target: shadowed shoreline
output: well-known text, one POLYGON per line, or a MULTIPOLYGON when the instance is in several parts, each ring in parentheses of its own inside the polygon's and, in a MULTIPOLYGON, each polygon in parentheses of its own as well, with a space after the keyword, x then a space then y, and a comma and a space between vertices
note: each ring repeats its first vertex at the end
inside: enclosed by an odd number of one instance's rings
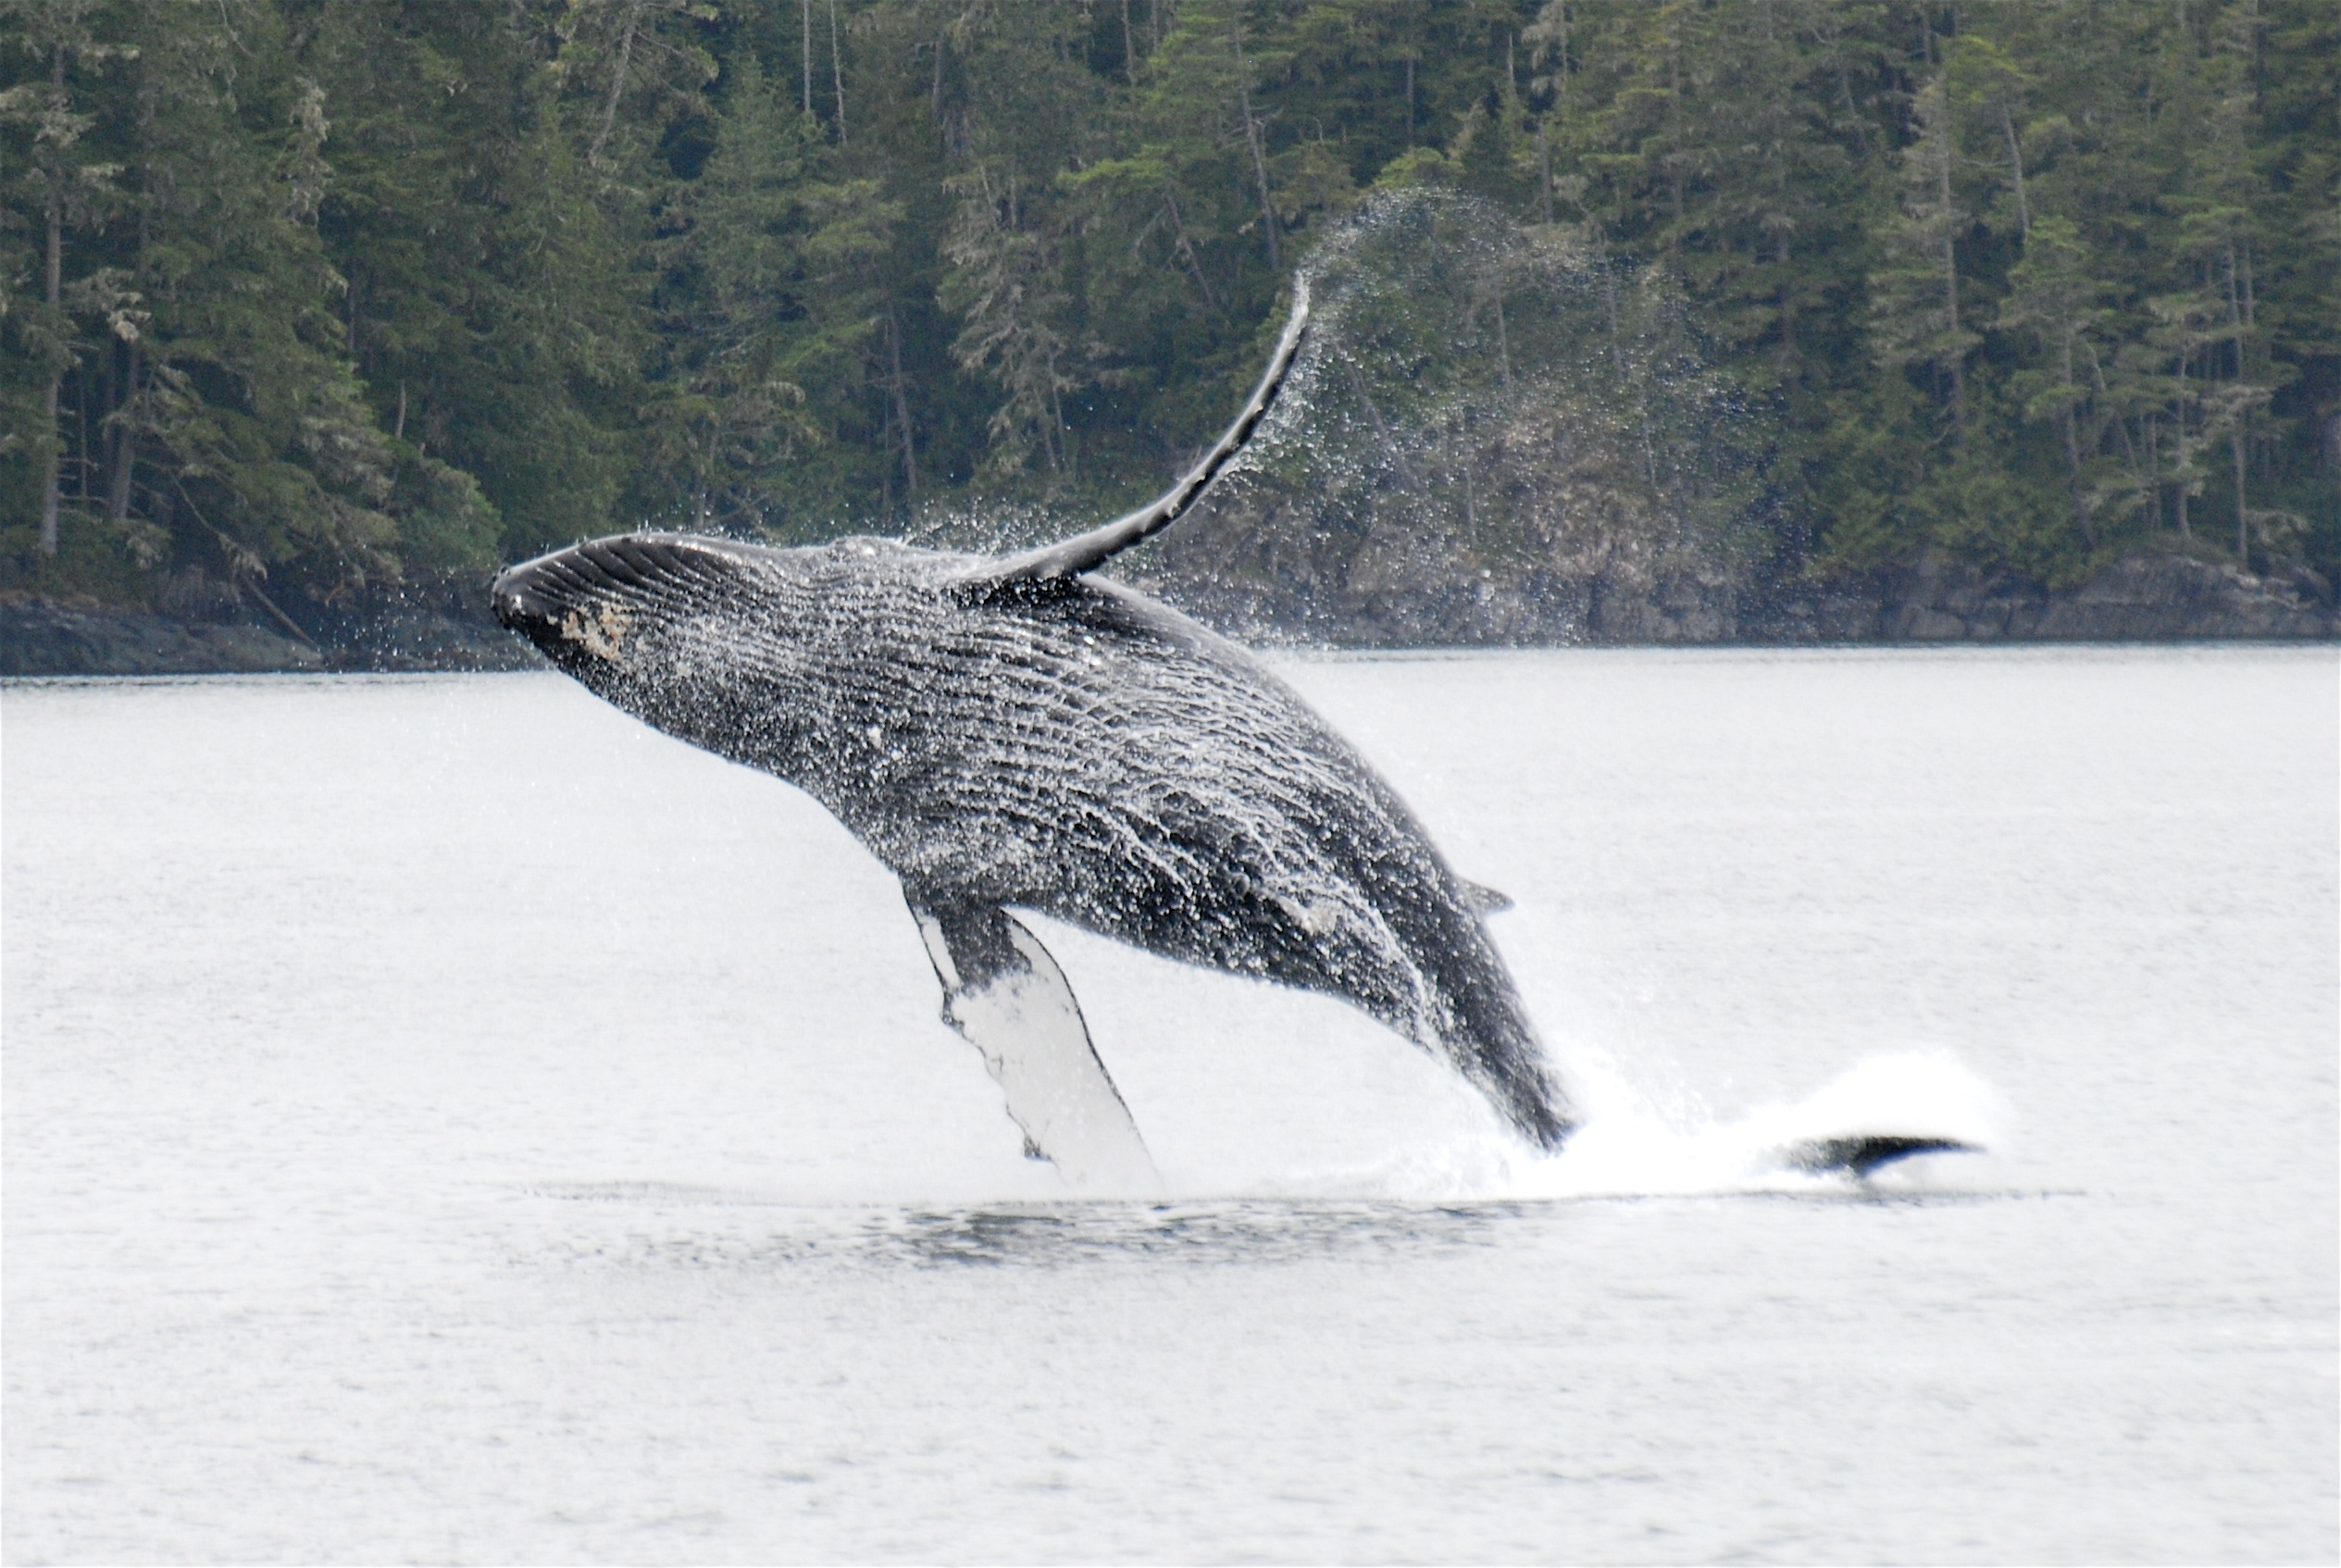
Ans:
MULTIPOLYGON (((1688 574, 1634 583, 1548 580, 1534 571, 1508 580, 1430 580, 1392 589, 1299 573, 1275 578, 1236 570, 1205 575, 1202 552, 1189 549, 1150 561, 1141 584, 1205 622, 1255 644, 1339 647, 1944 645, 1949 643, 2330 641, 2341 636, 2332 586, 2310 568, 2262 577, 2224 563, 2173 553, 2133 553, 2074 588, 2053 591, 2022 578, 1932 558, 1911 567, 1823 582, 1748 583, 1688 574)), ((492 621, 483 587, 442 578, 355 604, 287 606, 309 638, 296 640, 264 608, 228 603, 200 616, 27 594, 0 598, 0 677, 204 674, 281 671, 462 671, 536 668, 540 656, 492 621)))

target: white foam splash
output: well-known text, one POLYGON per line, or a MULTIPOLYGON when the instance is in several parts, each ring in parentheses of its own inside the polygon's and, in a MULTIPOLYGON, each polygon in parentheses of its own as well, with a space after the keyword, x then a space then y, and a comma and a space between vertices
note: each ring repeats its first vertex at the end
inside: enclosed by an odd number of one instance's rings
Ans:
MULTIPOLYGON (((1735 1119, 1669 1117, 1633 1103, 1613 1103, 1582 1129, 1557 1156, 1524 1161, 1514 1191, 1524 1197, 1790 1190, 1842 1187, 1856 1179, 1843 1173, 1818 1175, 1795 1170, 1783 1160, 1784 1151, 1807 1141, 1868 1135, 1942 1138, 1986 1150, 2001 1147, 2004 1115, 1989 1085, 1946 1051, 1905 1051, 1865 1058, 1799 1101, 1761 1104, 1735 1119)), ((1922 1160, 1889 1167, 1871 1180, 1903 1189, 1924 1187, 1940 1173, 1941 1161, 1922 1160)))
POLYGON ((1885 1167, 1864 1182, 1846 1172, 1812 1173, 1794 1168, 1786 1152, 1800 1142, 1869 1135, 1941 1138, 1990 1152, 2005 1149, 2006 1114, 1991 1086, 1946 1050, 1912 1050, 1869 1056, 1799 1101, 1760 1104, 1735 1118, 1716 1118, 1687 1093, 1651 1091, 1596 1064, 1579 1064, 1579 1082, 1595 1112, 1558 1154, 1537 1155, 1494 1132, 1413 1149, 1370 1169, 1297 1173, 1275 1185, 1289 1195, 1364 1195, 1414 1201, 1459 1201, 1852 1190, 1862 1186, 1898 1193, 1953 1188, 1976 1155, 1922 1156, 1885 1167))

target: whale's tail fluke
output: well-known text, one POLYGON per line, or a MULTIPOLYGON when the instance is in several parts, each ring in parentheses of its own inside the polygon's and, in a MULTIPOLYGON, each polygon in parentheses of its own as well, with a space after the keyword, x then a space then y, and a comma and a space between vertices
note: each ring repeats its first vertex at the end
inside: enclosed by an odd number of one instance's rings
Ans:
POLYGON ((1309 315, 1309 284, 1305 275, 1295 278, 1293 302, 1285 328, 1265 372, 1240 414, 1214 445, 1172 489, 1146 506, 1090 531, 1007 559, 978 576, 1000 582, 1061 578, 1090 570, 1111 556, 1154 535, 1185 515, 1224 467, 1251 438, 1286 381, 1306 335, 1309 315))

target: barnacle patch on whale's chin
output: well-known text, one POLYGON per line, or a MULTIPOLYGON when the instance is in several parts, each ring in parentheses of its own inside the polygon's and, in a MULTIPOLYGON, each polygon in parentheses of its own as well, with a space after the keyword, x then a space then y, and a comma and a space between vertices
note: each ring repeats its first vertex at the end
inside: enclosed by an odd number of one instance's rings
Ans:
POLYGON ((623 605, 604 599, 590 611, 575 607, 567 612, 559 626, 562 638, 605 660, 616 661, 632 627, 632 617, 623 605))

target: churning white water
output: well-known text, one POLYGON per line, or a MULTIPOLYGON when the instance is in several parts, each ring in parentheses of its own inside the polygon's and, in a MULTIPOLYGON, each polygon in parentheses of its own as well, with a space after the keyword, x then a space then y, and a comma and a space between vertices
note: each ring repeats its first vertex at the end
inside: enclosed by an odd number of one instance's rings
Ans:
POLYGON ((1289 661, 1285 673, 1393 779, 1463 873, 1515 897, 1493 929, 1594 1120, 1558 1159, 1528 1158, 1451 1073, 1339 1004, 1173 965, 1055 926, 1044 927, 1171 1189, 1154 1201, 1074 1201, 1019 1146, 977 1054, 938 1021, 935 980, 890 878, 803 796, 641 728, 554 676, 15 684, 5 691, 6 1555, 8 1561, 2330 1561, 2336 1541, 2336 661, 2329 650, 1555 653, 1289 661), (1783 1175, 1763 1157, 1788 1139, 1855 1130, 1944 1133, 1990 1144, 1854 1182, 1783 1175))

